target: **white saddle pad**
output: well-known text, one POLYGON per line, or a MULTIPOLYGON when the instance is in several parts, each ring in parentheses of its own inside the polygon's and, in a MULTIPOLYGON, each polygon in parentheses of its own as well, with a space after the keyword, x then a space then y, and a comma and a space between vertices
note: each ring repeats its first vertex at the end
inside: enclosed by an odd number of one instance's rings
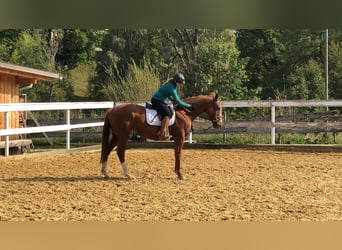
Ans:
MULTIPOLYGON (((145 107, 146 113, 146 120, 147 124, 155 126, 161 126, 161 121, 159 117, 160 117, 157 112, 157 110, 153 109, 146 109, 145 107)), ((173 125, 175 120, 175 113, 174 108, 172 105, 171 108, 173 112, 172 118, 170 119, 169 126, 173 125)))

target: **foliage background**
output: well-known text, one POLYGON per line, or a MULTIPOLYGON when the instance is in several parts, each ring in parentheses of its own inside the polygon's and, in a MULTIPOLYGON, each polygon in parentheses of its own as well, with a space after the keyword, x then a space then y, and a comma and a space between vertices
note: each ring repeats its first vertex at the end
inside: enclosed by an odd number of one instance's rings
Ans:
MULTIPOLYGON (((64 77, 62 81, 48 82, 41 82, 27 92, 29 101, 63 101, 86 100, 147 101, 159 85, 178 71, 186 75, 186 85, 180 91, 181 97, 218 92, 224 100, 273 99, 324 99, 326 91, 325 86, 325 29, 169 29, 138 29, 117 28, 113 29, 0 29, 0 60, 6 62, 62 73, 64 77)), ((329 29, 329 99, 342 99, 341 53, 342 31, 337 29, 329 29)))

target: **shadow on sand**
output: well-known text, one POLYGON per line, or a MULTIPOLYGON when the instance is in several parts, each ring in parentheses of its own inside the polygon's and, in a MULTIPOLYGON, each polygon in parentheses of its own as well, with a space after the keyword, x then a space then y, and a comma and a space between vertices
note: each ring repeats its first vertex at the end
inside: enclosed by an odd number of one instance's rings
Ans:
POLYGON ((129 180, 128 178, 124 177, 110 177, 106 179, 104 177, 100 176, 94 176, 74 177, 57 177, 45 176, 42 176, 38 177, 30 177, 32 178, 24 177, 17 177, 1 179, 1 181, 8 182, 66 182, 87 181, 122 181, 129 180))

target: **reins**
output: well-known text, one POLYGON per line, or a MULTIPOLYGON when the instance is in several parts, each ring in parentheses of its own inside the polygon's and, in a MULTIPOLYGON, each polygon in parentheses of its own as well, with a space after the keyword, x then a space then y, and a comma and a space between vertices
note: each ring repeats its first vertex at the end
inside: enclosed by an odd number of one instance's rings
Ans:
MULTIPOLYGON (((221 114, 219 107, 219 105, 217 103, 218 100, 212 100, 213 109, 215 110, 215 118, 210 120, 211 122, 216 123, 221 122, 222 119, 221 114)), ((183 107, 176 104, 175 107, 175 112, 179 111, 184 117, 187 116, 191 118, 193 113, 192 111, 188 109, 183 107), (185 112, 182 112, 183 111, 185 112)))

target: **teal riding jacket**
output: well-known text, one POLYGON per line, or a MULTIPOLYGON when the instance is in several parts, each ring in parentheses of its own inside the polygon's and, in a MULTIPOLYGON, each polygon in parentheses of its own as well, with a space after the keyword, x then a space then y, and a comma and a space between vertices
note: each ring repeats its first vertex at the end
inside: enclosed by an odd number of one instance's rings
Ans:
POLYGON ((154 94, 151 98, 156 99, 165 102, 167 98, 168 99, 172 101, 174 101, 178 104, 186 108, 191 108, 191 105, 182 101, 179 97, 177 93, 177 87, 175 83, 170 82, 162 85, 160 87, 154 94))

